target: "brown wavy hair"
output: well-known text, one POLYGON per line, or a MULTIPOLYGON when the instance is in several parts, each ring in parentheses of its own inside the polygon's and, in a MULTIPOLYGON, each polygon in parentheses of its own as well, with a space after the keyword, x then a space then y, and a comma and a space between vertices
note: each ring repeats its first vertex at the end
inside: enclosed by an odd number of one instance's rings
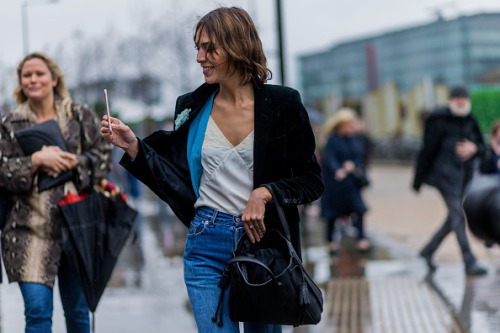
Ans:
POLYGON ((195 30, 194 39, 195 45, 199 46, 199 37, 203 31, 207 34, 210 41, 207 47, 207 53, 214 53, 216 43, 227 55, 229 64, 235 69, 231 75, 238 71, 244 77, 240 85, 244 85, 250 82, 256 87, 263 84, 272 77, 272 73, 266 66, 267 62, 257 30, 249 14, 243 9, 236 7, 220 7, 210 12, 201 18, 197 24, 195 30))
POLYGON ((26 62, 32 59, 38 59, 42 60, 46 64, 48 68, 51 73, 53 79, 59 79, 56 85, 53 89, 54 95, 59 97, 63 99, 71 96, 70 95, 65 83, 64 76, 62 71, 55 61, 45 54, 40 52, 35 52, 26 56, 19 64, 17 68, 18 85, 15 89, 13 95, 16 99, 17 106, 21 104, 28 100, 22 88, 22 78, 21 76, 23 67, 26 62))

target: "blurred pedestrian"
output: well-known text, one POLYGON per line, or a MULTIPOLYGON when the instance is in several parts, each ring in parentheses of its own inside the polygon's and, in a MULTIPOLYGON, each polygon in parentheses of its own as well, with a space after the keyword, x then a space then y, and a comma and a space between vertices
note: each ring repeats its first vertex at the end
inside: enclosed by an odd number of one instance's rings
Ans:
POLYGON ((470 113, 471 107, 468 90, 462 86, 457 86, 451 90, 449 103, 447 107, 440 108, 431 112, 425 122, 423 145, 417 159, 413 187, 417 193, 420 189, 422 184, 425 183, 436 188, 441 195, 448 209, 448 214, 443 224, 419 254, 425 261, 430 271, 434 271, 436 267, 431 258, 446 236, 451 232, 455 232, 461 251, 467 275, 483 275, 487 273, 486 269, 480 266, 471 251, 465 228, 465 219, 462 207, 462 202, 465 188, 473 176, 474 158, 481 155, 485 149, 483 139, 477 122, 470 113))
MULTIPOLYGON (((312 201, 319 197, 323 188, 319 167, 314 156, 315 142, 307 114, 297 91, 286 87, 264 84, 270 75, 257 31, 249 15, 243 9, 221 7, 210 12, 201 18, 195 29, 194 40, 197 51, 197 60, 203 71, 205 83, 197 89, 178 98, 175 111, 175 129, 169 132, 158 131, 141 141, 129 128, 116 118, 112 118, 112 135, 108 128, 108 119, 104 115, 101 130, 105 138, 126 151, 121 163, 169 204, 181 221, 189 227, 184 256, 184 276, 193 313, 199 332, 239 332, 239 323, 230 321, 227 292, 223 307, 223 325, 219 326, 211 317, 216 313, 220 290, 217 285, 240 236, 246 233, 252 242, 259 242, 265 235, 267 228, 280 228, 275 205, 265 205, 276 199, 284 208, 291 232, 293 246, 300 254, 299 219, 297 205, 312 201), (269 189, 273 190, 275 197, 271 196, 269 189)), ((268 325, 245 323, 245 332, 282 332, 281 325, 268 325)))
POLYGON ((489 145, 485 150, 485 152, 481 158, 480 169, 481 174, 500 174, 500 120, 496 120, 492 125, 489 134, 489 145))
POLYGON ((77 278, 66 260, 61 255, 61 229, 62 217, 57 203, 65 197, 67 191, 76 192, 90 186, 90 167, 89 158, 84 153, 90 153, 95 161, 95 176, 97 180, 104 178, 110 169, 111 157, 111 146, 100 136, 98 116, 86 106, 72 102, 65 84, 63 73, 55 62, 44 53, 33 53, 26 56, 20 63, 17 69, 18 85, 14 92, 17 102, 17 108, 3 117, 0 126, 0 149, 2 156, 0 163, 0 186, 11 193, 7 200, 7 222, 2 231, 2 253, 9 282, 18 282, 24 301, 26 324, 25 332, 47 333, 51 331, 53 307, 53 287, 57 275, 61 298, 66 320, 67 333, 86 333, 90 331, 88 306, 77 278), (47 146, 29 156, 25 155, 14 134, 15 132, 52 119, 56 120, 68 151, 63 151, 57 146, 47 146), (41 171, 45 172, 55 177, 67 170, 74 170, 75 179, 38 193, 37 180, 41 171))
POLYGON ((338 240, 335 235, 337 220, 343 217, 351 217, 354 226, 357 230, 357 248, 362 251, 370 250, 371 245, 365 234, 364 227, 364 213, 368 210, 361 196, 361 187, 354 173, 360 168, 363 158, 363 153, 360 145, 355 135, 355 126, 359 121, 353 109, 343 108, 333 115, 327 122, 325 126, 325 133, 328 138, 322 154, 322 172, 325 189, 321 199, 321 216, 326 219, 327 225, 326 239, 328 243, 329 251, 334 255, 339 248, 338 240))
MULTIPOLYGON (((370 165, 373 154, 374 149, 374 145, 372 140, 366 131, 365 124, 360 120, 356 122, 354 132, 360 146, 361 152, 361 156, 362 156, 359 168, 360 172, 362 172, 365 177, 367 177, 367 173, 369 165, 370 165)), ((365 185, 368 186, 368 184, 365 185)))

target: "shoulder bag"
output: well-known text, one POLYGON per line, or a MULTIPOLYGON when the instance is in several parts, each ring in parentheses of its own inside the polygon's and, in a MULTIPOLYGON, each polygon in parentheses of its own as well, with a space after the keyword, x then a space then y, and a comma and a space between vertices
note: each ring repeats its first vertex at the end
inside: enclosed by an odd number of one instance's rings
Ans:
MULTIPOLYGON (((275 199, 274 202, 285 234, 275 229, 267 230, 261 241, 252 244, 246 234, 241 237, 219 283, 221 290, 221 295, 216 312, 212 319, 215 323, 220 313, 218 325, 223 326, 222 319, 224 292, 229 287, 229 297, 230 317, 232 321, 271 324, 291 325, 296 326, 308 324, 316 324, 320 321, 323 308, 323 299, 321 291, 303 266, 301 260, 292 245, 288 225, 282 208, 275 199)), ((274 199, 274 193, 270 190, 274 199)))

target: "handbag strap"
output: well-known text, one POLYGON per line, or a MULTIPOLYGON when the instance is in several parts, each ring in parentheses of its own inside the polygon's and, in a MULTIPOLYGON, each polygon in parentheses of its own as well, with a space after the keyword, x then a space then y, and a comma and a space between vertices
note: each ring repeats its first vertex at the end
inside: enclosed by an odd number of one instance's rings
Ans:
POLYGON ((266 271, 274 282, 279 285, 281 285, 281 283, 280 282, 276 280, 276 278, 274 274, 268 266, 264 264, 259 260, 246 256, 236 256, 229 261, 229 264, 234 263, 239 264, 237 263, 245 262, 257 265, 266 271))
POLYGON ((291 240, 291 236, 288 224, 283 209, 276 198, 276 197, 272 188, 266 186, 266 187, 270 192, 273 198, 272 202, 274 202, 276 209, 286 237, 290 242, 291 240))

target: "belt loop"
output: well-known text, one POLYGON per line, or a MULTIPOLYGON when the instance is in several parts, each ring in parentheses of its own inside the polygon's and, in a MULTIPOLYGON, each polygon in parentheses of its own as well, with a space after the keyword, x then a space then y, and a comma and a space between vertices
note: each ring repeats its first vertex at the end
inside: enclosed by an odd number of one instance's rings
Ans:
POLYGON ((217 216, 219 212, 218 210, 213 210, 212 219, 210 222, 210 225, 213 227, 215 223, 217 216))

